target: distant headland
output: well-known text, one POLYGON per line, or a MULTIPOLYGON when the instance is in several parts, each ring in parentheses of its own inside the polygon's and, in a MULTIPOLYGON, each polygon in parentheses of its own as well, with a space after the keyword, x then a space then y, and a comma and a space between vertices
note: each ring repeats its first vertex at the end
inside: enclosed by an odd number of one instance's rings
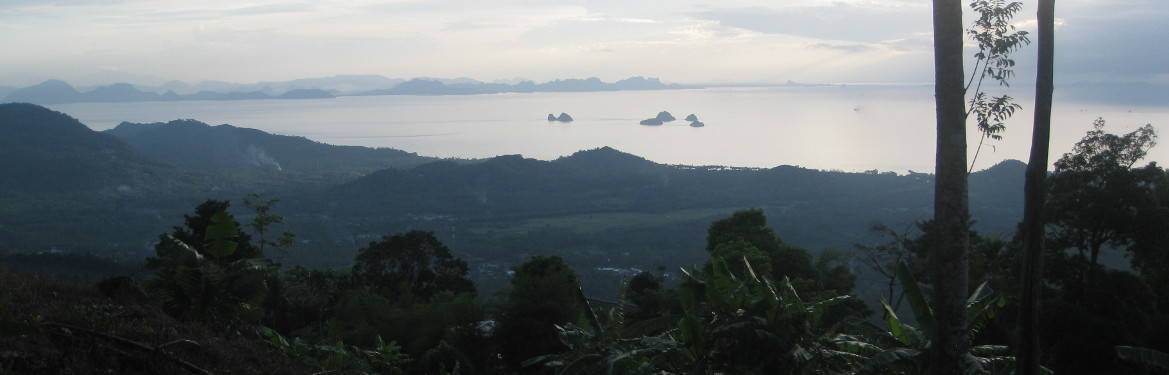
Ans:
POLYGON ((461 95, 546 92, 582 92, 683 89, 700 87, 663 83, 659 78, 633 77, 613 82, 605 82, 596 77, 581 79, 561 79, 540 83, 525 80, 514 83, 488 83, 467 78, 447 79, 428 78, 394 79, 378 76, 339 76, 276 82, 262 82, 250 84, 241 84, 213 81, 205 81, 194 84, 174 81, 158 86, 132 85, 128 83, 117 83, 90 88, 84 92, 62 80, 48 80, 30 87, 8 89, 1 102, 25 102, 37 104, 48 104, 168 101, 204 100, 308 99, 325 99, 340 96, 405 95, 461 95))

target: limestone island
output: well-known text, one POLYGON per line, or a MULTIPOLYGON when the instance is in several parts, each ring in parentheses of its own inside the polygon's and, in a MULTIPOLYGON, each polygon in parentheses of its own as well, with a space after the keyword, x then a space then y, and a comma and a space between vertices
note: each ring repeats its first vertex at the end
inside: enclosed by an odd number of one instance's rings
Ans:
POLYGON ((694 127, 704 127, 705 125, 703 122, 699 121, 692 121, 689 126, 694 127))
POLYGON ((566 113, 562 112, 558 117, 550 113, 547 117, 547 121, 552 122, 552 121, 563 122, 567 123, 573 121, 572 117, 566 113))
POLYGON ((694 122, 699 121, 697 116, 694 114, 690 114, 683 119, 686 121, 694 122))
POLYGON ((656 117, 640 121, 640 125, 661 125, 665 122, 673 121, 677 119, 668 112, 666 111, 660 111, 656 117))

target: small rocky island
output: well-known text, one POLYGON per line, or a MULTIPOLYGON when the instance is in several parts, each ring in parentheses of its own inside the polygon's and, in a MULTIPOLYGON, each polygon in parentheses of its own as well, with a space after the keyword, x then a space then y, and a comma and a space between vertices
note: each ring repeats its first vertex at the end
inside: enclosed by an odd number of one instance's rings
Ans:
POLYGON ((677 119, 666 111, 660 111, 656 117, 640 121, 640 125, 661 125, 665 122, 673 121, 677 119))
POLYGON ((686 116, 684 120, 689 121, 691 127, 703 127, 706 125, 702 122, 701 122, 695 114, 688 114, 690 115, 686 116))
POLYGON ((547 121, 552 122, 554 121, 567 123, 573 121, 572 117, 566 113, 562 112, 559 116, 556 116, 550 113, 549 113, 547 117, 547 121))

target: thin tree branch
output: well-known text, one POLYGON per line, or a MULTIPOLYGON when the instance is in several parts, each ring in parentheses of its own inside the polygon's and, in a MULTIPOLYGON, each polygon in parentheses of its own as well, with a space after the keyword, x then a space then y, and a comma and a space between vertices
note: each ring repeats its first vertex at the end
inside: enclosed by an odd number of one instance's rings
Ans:
POLYGON ((968 175, 972 173, 974 167, 978 157, 980 153, 981 148, 986 138, 985 136, 981 137, 975 153, 973 156, 969 169, 967 173, 968 175))
POLYGON ((972 73, 970 78, 966 85, 964 86, 964 90, 968 92, 975 78, 978 74, 979 70, 979 65, 984 61, 984 57, 976 60, 976 64, 971 71, 972 73))
POLYGON ((211 375, 210 372, 180 358, 178 358, 163 350, 163 346, 170 345, 178 341, 184 341, 195 342, 188 340, 178 340, 156 347, 114 335, 103 333, 64 323, 50 322, 45 322, 44 326, 53 326, 83 333, 147 352, 154 353, 196 374, 211 375))

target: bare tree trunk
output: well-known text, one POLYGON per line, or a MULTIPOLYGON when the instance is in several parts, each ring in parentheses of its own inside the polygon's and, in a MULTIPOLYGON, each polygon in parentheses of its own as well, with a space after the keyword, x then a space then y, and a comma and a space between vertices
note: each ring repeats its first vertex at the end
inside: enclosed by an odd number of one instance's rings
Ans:
POLYGON ((964 374, 966 353, 968 347, 965 304, 968 293, 968 268, 969 230, 967 176, 967 151, 963 54, 962 0, 933 0, 935 92, 937 124, 934 219, 938 232, 935 243, 931 244, 930 265, 934 287, 933 302, 935 321, 927 373, 935 375, 953 375, 964 374))
POLYGON ((1039 375, 1041 355, 1039 340, 1039 318, 1045 232, 1043 215, 1045 200, 1051 119, 1053 87, 1054 17, 1054 0, 1038 0, 1038 53, 1035 108, 1031 151, 1026 174, 1023 230, 1024 234, 1024 257, 1019 324, 1019 337, 1017 353, 1016 374, 1025 375, 1039 375))

